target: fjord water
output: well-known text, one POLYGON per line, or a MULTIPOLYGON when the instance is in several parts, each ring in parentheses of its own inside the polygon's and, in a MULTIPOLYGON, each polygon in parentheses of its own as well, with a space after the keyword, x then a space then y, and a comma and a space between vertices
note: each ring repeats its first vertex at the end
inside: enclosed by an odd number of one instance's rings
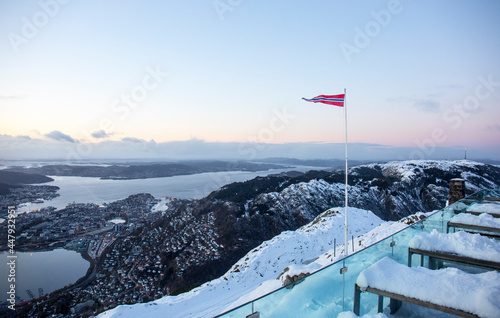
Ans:
POLYGON ((2 282, 0 290, 5 297, 1 301, 5 301, 8 294, 10 284, 15 284, 16 295, 25 300, 31 299, 26 291, 29 288, 37 298, 39 295, 39 288, 42 288, 44 293, 47 294, 63 287, 67 285, 72 284, 85 275, 90 265, 88 261, 82 258, 78 252, 61 249, 56 249, 51 251, 16 252, 15 254, 9 254, 7 251, 0 253, 0 260, 2 260, 0 267, 0 277, 6 280, 2 282), (7 279, 10 269, 7 264, 11 259, 6 256, 15 255, 15 272, 13 277, 15 281, 8 282, 7 279))
POLYGON ((140 193, 149 193, 156 198, 172 197, 182 199, 199 199, 229 183, 246 181, 259 176, 264 176, 293 170, 303 172, 314 169, 318 170, 322 168, 306 166, 297 166, 292 168, 276 169, 254 172, 241 171, 223 172, 216 172, 158 178, 123 180, 105 180, 89 177, 70 177, 50 176, 55 180, 46 184, 60 187, 59 197, 42 203, 29 203, 18 207, 18 212, 27 212, 49 206, 53 206, 60 210, 70 203, 90 203, 101 204, 105 202, 110 202, 126 198, 130 195, 140 193))

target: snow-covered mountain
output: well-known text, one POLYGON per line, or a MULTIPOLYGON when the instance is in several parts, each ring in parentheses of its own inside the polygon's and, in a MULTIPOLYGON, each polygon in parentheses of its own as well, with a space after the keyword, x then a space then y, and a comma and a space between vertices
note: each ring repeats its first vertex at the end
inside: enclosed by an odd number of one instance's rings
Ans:
MULTIPOLYGON (((227 185, 203 199, 177 202, 168 209, 168 216, 162 224, 161 238, 173 238, 182 230, 182 241, 187 243, 170 251, 169 241, 160 242, 166 248, 161 260, 167 270, 163 280, 173 289, 197 284, 216 278, 187 293, 176 296, 168 296, 150 303, 131 306, 121 306, 104 314, 105 318, 111 316, 149 317, 156 313, 171 317, 202 317, 216 315, 234 303, 247 300, 281 284, 276 278, 288 267, 288 272, 280 277, 284 279, 298 269, 312 271, 333 261, 332 241, 335 237, 338 245, 343 243, 343 208, 334 213, 331 207, 344 206, 344 172, 312 171, 299 176, 275 176, 261 177, 241 183, 227 185), (201 263, 199 256, 206 254, 207 249, 214 253, 212 257, 201 263), (252 292, 255 287, 267 281, 259 290, 252 292), (181 271, 178 265, 189 266, 181 271), (201 233, 207 238, 200 241, 201 233), (317 218, 324 211, 329 211, 317 218)), ((400 228, 401 223, 382 223, 388 220, 398 220, 420 211, 426 212, 444 207, 448 196, 449 180, 453 178, 465 178, 468 194, 482 188, 498 188, 500 184, 500 168, 489 165, 465 160, 455 161, 408 161, 358 166, 350 169, 349 178, 350 233, 355 236, 366 233, 382 222, 381 228, 362 237, 361 246, 366 246, 370 236, 379 237, 400 228)))
MULTIPOLYGON (((329 264, 342 257, 343 249, 344 225, 344 208, 334 208, 324 212, 310 223, 294 231, 286 231, 270 240, 263 243, 248 253, 235 264, 222 276, 188 292, 177 296, 166 296, 160 299, 149 303, 118 307, 102 314, 98 317, 211 317, 281 287, 286 282, 286 276, 291 276, 301 272, 311 273, 329 264), (338 245, 334 254, 333 243, 335 238, 338 245)), ((356 251, 365 247, 404 228, 410 223, 419 220, 418 215, 407 218, 406 222, 385 222, 369 211, 349 207, 349 219, 350 233, 356 237, 355 244, 356 251)))
MULTIPOLYGON (((449 180, 455 178, 465 178, 468 193, 473 193, 479 189, 490 188, 497 188, 500 184, 500 169, 493 166, 467 160, 447 161, 417 160, 413 161, 390 162, 383 164, 373 164, 358 166, 350 169, 349 176, 349 205, 372 211, 385 220, 396 220, 419 211, 429 211, 442 208, 448 200, 449 180)), ((316 215, 332 206, 340 206, 344 204, 344 171, 337 171, 332 174, 320 176, 309 181, 291 185, 279 192, 271 192, 261 194, 247 204, 250 214, 260 211, 265 213, 288 214, 294 215, 296 219, 304 219, 309 220, 316 215)))

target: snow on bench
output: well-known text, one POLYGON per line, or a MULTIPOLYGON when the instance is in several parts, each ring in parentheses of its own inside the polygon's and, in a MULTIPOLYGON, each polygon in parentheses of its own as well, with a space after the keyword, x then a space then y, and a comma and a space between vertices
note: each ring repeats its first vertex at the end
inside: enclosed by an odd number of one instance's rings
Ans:
POLYGON ((491 214, 484 213, 477 215, 463 213, 453 216, 447 223, 447 234, 450 228, 461 228, 467 230, 474 230, 487 235, 500 236, 500 218, 494 218, 491 214))
POLYGON ((496 203, 477 203, 468 207, 464 212, 479 215, 483 213, 487 213, 492 215, 495 217, 500 217, 500 204, 496 203))
POLYGON ((409 241, 408 264, 411 268, 412 254, 421 254, 421 266, 423 263, 423 256, 429 256, 429 268, 434 269, 435 259, 446 261, 450 261, 489 268, 500 270, 500 242, 494 239, 483 236, 462 231, 447 234, 438 232, 436 229, 429 233, 419 233, 409 241))
POLYGON ((496 318, 500 317, 500 272, 493 271, 477 274, 469 274, 455 268, 449 268, 438 270, 432 270, 422 267, 412 268, 398 263, 389 258, 385 257, 360 273, 356 281, 353 312, 359 316, 361 290, 379 295, 379 313, 382 309, 380 298, 386 296, 391 298, 391 315, 399 308, 401 301, 407 302, 422 306, 465 317, 475 317, 496 318))

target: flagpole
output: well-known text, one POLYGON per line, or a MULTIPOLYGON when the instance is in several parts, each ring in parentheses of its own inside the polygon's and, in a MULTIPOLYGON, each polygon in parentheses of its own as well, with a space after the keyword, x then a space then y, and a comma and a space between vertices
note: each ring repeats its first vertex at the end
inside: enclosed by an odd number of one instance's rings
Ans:
POLYGON ((347 114, 346 93, 346 89, 344 89, 344 109, 345 131, 345 161, 346 159, 345 166, 345 239, 344 254, 346 258, 348 254, 348 187, 348 166, 347 143, 347 114))

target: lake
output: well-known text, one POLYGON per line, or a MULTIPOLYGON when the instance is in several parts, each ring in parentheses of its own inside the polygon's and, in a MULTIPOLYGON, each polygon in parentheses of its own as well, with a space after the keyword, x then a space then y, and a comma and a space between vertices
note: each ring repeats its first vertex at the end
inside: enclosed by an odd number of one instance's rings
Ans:
MULTIPOLYGON (((39 288, 43 288, 43 292, 47 294, 75 282, 86 274, 90 264, 87 260, 83 259, 79 253, 62 249, 56 249, 51 251, 21 252, 16 252, 17 257, 15 260, 15 273, 16 295, 21 297, 24 301, 30 299, 26 289, 31 290, 35 297, 39 296, 39 288)), ((1 264, 0 265, 1 290, 2 296, 0 303, 7 299, 8 286, 12 283, 8 283, 9 268, 7 263, 10 259, 6 257, 10 254, 6 251, 0 253, 1 264)))

